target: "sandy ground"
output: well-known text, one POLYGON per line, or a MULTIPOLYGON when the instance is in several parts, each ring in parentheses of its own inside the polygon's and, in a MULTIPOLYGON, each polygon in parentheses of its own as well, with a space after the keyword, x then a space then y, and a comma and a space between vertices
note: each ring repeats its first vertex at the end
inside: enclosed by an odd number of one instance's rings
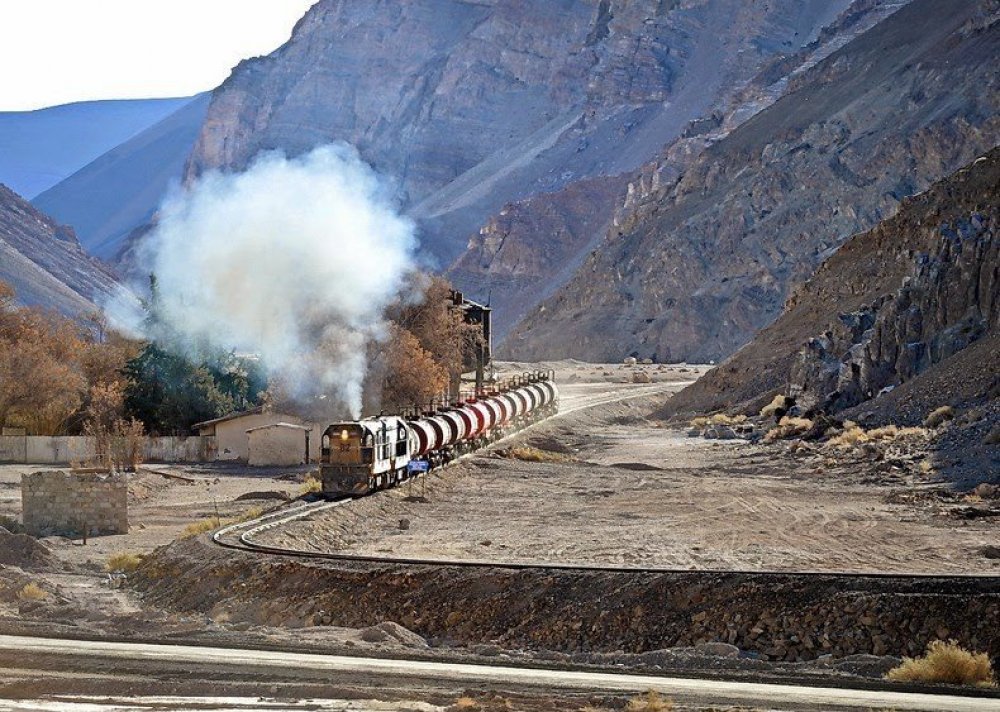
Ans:
POLYGON ((821 452, 790 452, 786 445, 755 445, 740 441, 709 441, 664 428, 643 418, 656 401, 688 380, 679 370, 657 372, 660 384, 623 384, 619 367, 596 369, 578 364, 561 369, 562 415, 535 428, 519 440, 562 453, 565 462, 527 462, 488 453, 451 466, 419 482, 326 512, 259 536, 262 542, 311 550, 401 557, 602 564, 708 569, 863 572, 1000 573, 1000 560, 983 558, 980 548, 1000 543, 994 519, 960 517, 965 501, 925 476, 887 466, 885 462, 833 461, 821 452))

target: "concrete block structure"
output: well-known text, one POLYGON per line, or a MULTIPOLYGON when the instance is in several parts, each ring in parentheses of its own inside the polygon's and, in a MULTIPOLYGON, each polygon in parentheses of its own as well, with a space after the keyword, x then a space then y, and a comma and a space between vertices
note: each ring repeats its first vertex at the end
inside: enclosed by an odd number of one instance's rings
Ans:
POLYGON ((249 431, 264 426, 271 426, 281 424, 300 426, 310 430, 310 462, 318 462, 322 435, 325 426, 307 421, 293 414, 268 411, 260 407, 243 412, 232 413, 222 417, 193 425, 201 438, 210 437, 214 438, 214 460, 234 460, 250 463, 249 450, 249 431))
POLYGON ((77 474, 54 470, 23 475, 21 480, 23 522, 28 533, 34 536, 63 535, 71 536, 127 533, 129 528, 127 476, 123 474, 77 474))

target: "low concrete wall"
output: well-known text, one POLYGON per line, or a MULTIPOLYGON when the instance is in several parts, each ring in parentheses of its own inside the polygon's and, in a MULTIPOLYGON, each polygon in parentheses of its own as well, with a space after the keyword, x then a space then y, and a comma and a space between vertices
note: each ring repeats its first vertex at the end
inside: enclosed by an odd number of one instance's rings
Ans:
MULTIPOLYGON (((82 436, 0 436, 0 463, 29 464, 56 464, 85 463, 94 460, 96 451, 93 438, 82 436)), ((203 462, 215 460, 216 455, 215 437, 172 437, 145 437, 143 448, 143 462, 203 462)))
POLYGON ((72 474, 59 471, 41 471, 22 476, 22 515, 25 528, 32 536, 117 534, 128 532, 128 506, 127 477, 123 475, 72 474))

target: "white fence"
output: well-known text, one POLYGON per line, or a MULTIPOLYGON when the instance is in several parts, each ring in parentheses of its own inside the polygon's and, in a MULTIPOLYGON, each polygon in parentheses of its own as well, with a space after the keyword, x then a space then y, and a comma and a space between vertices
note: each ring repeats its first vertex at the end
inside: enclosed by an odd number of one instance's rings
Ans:
MULTIPOLYGON (((87 463, 95 458, 95 446, 93 438, 85 436, 0 436, 0 463, 29 464, 52 464, 87 463)), ((144 437, 143 462, 206 462, 216 459, 215 436, 192 437, 144 437)))

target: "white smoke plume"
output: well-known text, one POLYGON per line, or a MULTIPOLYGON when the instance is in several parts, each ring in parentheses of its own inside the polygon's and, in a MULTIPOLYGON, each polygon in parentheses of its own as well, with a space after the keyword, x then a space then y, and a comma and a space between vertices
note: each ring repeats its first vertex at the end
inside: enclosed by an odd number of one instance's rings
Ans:
POLYGON ((350 146, 339 144, 320 147, 293 160, 278 152, 263 153, 244 173, 235 174, 209 172, 186 190, 169 198, 161 208, 158 224, 139 249, 140 265, 156 276, 159 296, 158 314, 183 348, 217 348, 258 353, 270 375, 278 377, 294 396, 304 398, 323 394, 341 402, 355 418, 360 414, 362 389, 366 368, 366 345, 382 331, 384 309, 400 292, 414 266, 416 243, 414 223, 398 214, 382 181, 350 146))

